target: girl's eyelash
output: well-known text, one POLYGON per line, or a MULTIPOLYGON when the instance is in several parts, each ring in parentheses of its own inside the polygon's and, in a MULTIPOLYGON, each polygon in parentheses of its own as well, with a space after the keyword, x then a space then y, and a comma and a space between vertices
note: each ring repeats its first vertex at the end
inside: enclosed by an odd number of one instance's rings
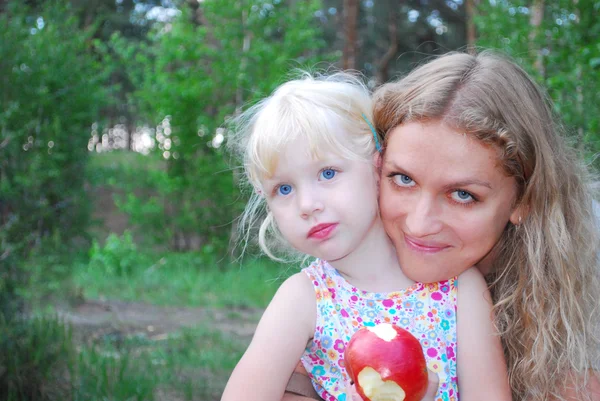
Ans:
POLYGON ((277 196, 279 190, 282 185, 287 185, 285 184, 278 184, 274 186, 271 192, 271 197, 277 196))

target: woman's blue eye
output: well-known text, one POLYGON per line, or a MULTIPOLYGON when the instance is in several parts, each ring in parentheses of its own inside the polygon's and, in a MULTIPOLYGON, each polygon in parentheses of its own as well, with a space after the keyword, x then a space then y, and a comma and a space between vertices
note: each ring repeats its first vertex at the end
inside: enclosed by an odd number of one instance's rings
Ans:
POLYGON ((393 178, 395 182, 397 185, 406 187, 415 185, 414 181, 408 176, 404 174, 396 174, 393 178))
POLYGON ((280 185, 277 190, 278 194, 283 195, 287 195, 291 193, 292 189, 291 185, 285 184, 281 185, 280 185))
POLYGON ((473 196, 469 192, 462 190, 457 190, 452 193, 452 198, 456 201, 460 203, 468 203, 475 200, 473 196))
POLYGON ((333 178, 336 174, 336 171, 332 169, 324 169, 321 173, 321 177, 325 179, 325 180, 329 180, 333 178))

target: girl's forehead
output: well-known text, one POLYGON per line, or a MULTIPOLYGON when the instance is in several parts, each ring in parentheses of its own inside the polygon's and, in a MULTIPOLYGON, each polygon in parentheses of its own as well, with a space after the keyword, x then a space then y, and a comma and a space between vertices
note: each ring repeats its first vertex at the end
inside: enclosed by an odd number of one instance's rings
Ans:
POLYGON ((298 173, 325 165, 344 165, 352 162, 335 149, 331 147, 325 147, 321 148, 315 147, 311 147, 301 141, 297 144, 291 143, 275 154, 271 164, 270 173, 271 178, 292 173, 298 173))

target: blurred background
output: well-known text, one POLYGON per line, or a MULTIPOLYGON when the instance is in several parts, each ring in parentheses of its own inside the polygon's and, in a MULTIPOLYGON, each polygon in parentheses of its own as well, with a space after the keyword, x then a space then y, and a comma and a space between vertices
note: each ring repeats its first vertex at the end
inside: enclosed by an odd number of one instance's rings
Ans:
POLYGON ((599 0, 157 0, 103 0, 1 1, 0 9, 0 400, 218 400, 229 374, 251 338, 257 319, 280 282, 298 267, 279 265, 259 257, 255 248, 240 259, 231 236, 247 195, 238 188, 239 172, 224 149, 227 120, 272 91, 295 69, 353 69, 363 72, 371 88, 398 77, 430 57, 456 49, 493 48, 508 53, 545 85, 572 143, 595 170, 598 166, 594 156, 599 149, 600 29, 599 0))

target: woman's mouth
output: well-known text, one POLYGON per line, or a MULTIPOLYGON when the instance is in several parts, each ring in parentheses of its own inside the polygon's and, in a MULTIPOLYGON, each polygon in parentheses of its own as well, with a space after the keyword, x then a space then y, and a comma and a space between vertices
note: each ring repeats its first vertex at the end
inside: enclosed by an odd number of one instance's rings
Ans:
POLYGON ((405 242, 409 248, 418 252, 425 253, 435 253, 440 252, 451 247, 446 244, 433 241, 425 241, 416 239, 409 236, 405 234, 404 236, 405 242))

